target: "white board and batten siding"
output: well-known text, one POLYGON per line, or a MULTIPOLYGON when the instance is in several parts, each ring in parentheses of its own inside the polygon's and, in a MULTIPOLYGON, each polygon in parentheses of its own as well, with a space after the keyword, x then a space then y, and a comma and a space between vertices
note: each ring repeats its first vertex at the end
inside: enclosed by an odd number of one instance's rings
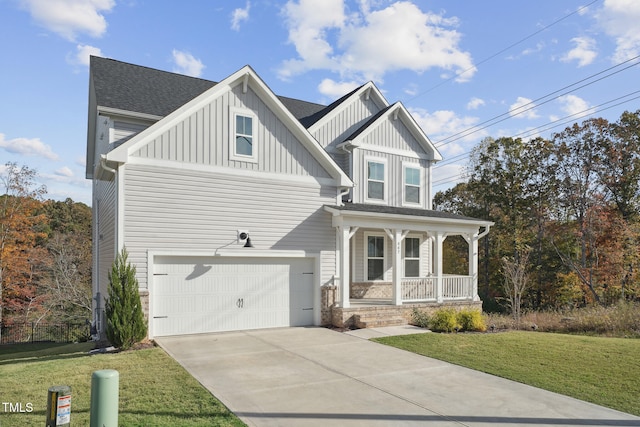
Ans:
POLYGON ((353 174, 358 177, 355 181, 361 183, 352 190, 354 203, 372 203, 383 204, 391 206, 420 208, 425 209, 430 209, 430 196, 429 191, 430 187, 428 170, 430 163, 428 160, 420 159, 413 157, 391 154, 385 151, 380 151, 365 149, 355 149, 353 155, 353 174), (367 163, 369 160, 376 161, 383 161, 385 164, 385 173, 386 177, 385 186, 385 201, 372 201, 367 199, 367 163), (421 176, 420 205, 404 203, 404 172, 402 168, 406 166, 415 166, 421 168, 421 176))
POLYGON ((369 118, 377 113, 386 106, 377 104, 371 96, 368 100, 365 95, 361 94, 358 98, 355 98, 346 105, 340 106, 337 114, 317 129, 313 130, 313 135, 320 143, 324 147, 330 152, 333 150, 334 146, 341 143, 369 120, 369 118))
POLYGON ((245 94, 239 86, 216 98, 149 142, 132 155, 142 158, 257 171, 280 174, 321 178, 330 178, 329 174, 323 167, 307 150, 280 119, 276 116, 250 87, 245 94), (230 135, 232 109, 245 110, 255 115, 254 132, 254 146, 257 151, 257 158, 255 162, 233 160, 231 155, 233 135, 230 135))

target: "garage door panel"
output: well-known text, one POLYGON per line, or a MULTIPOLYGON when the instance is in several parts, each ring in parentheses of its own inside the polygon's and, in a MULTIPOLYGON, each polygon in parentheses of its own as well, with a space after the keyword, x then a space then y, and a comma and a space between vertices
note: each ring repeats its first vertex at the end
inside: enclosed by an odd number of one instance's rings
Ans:
POLYGON ((256 258, 248 259, 189 257, 159 258, 154 267, 154 281, 152 291, 152 302, 154 334, 158 336, 168 335, 293 326, 313 325, 313 261, 309 259, 256 258))

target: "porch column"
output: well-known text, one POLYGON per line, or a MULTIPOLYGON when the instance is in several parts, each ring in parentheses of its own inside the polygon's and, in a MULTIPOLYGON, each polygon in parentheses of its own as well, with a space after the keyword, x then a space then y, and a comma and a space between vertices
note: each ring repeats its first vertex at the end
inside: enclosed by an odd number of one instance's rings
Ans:
POLYGON ((440 231, 434 232, 434 258, 433 273, 435 277, 436 281, 436 299, 438 303, 442 303, 444 301, 443 294, 443 242, 446 237, 444 233, 440 231))
POLYGON ((339 277, 340 275, 340 304, 342 308, 350 308, 350 255, 349 257, 350 228, 345 226, 340 226, 338 229, 340 244, 339 277))
POLYGON ((402 242, 408 233, 408 230, 404 231, 399 229, 390 230, 385 228, 385 231, 392 241, 392 267, 393 271, 392 280, 392 303, 395 305, 402 305, 402 277, 403 273, 402 258, 402 242))
POLYGON ((479 301, 480 299, 478 293, 478 233, 470 235, 468 240, 469 246, 469 275, 471 279, 472 289, 472 297, 473 301, 479 301))

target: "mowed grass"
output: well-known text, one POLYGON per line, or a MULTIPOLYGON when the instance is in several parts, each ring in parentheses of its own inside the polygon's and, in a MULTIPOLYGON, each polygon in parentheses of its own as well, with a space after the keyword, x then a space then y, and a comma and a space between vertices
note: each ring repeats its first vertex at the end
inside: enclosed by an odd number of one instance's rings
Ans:
POLYGON ((516 381, 636 415, 640 415, 640 340, 631 339, 595 337, 533 332, 514 332, 471 334, 440 334, 436 333, 380 338, 374 341, 516 381))
POLYGON ((93 347, 92 343, 75 344, 29 344, 5 346, 0 346, 0 401, 5 402, 20 403, 25 410, 28 402, 32 404, 33 412, 9 413, 0 402, 0 427, 41 426, 45 424, 48 388, 57 385, 66 385, 72 387, 71 425, 88 426, 90 421, 91 376, 94 371, 113 368, 119 372, 119 425, 127 426, 244 426, 242 422, 216 399, 159 347, 119 353, 88 355, 88 351, 93 347))

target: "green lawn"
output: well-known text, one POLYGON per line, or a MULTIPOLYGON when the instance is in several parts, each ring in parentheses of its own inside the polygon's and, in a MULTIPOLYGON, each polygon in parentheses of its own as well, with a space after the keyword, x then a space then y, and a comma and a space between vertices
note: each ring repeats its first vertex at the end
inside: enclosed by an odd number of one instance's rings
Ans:
POLYGON ((47 388, 56 385, 72 386, 71 425, 88 426, 90 417, 91 374, 96 370, 114 369, 119 372, 119 395, 120 401, 119 424, 129 426, 244 426, 242 422, 216 399, 160 348, 156 348, 109 354, 88 355, 87 351, 93 347, 92 343, 75 344, 32 344, 0 346, 0 400, 4 402, 21 403, 24 409, 30 402, 33 407, 32 412, 8 413, 0 402, 0 427, 25 426, 42 426, 46 421, 47 388))
POLYGON ((531 332, 507 332, 480 334, 440 334, 436 333, 380 338, 375 341, 427 356, 492 374, 636 415, 640 415, 640 340, 630 339, 593 337, 531 332))

